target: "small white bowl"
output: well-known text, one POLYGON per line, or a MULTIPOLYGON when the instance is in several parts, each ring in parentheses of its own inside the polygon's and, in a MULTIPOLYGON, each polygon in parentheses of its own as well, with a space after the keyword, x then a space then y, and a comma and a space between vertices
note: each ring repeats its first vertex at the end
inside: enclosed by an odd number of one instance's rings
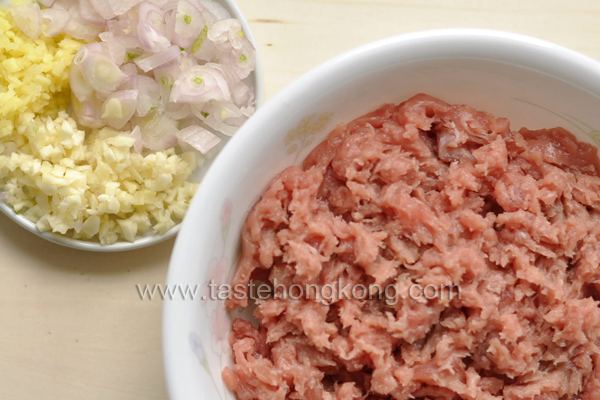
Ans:
MULTIPOLYGON (((156 235, 151 232, 144 236, 136 237, 135 242, 120 241, 110 245, 102 245, 99 241, 74 239, 64 235, 48 232, 40 232, 37 228, 35 223, 21 215, 15 213, 11 206, 0 200, 0 211, 6 215, 20 226, 41 237, 57 244, 77 249, 100 252, 116 252, 133 250, 156 244, 171 238, 179 232, 180 224, 178 224, 162 235, 156 235)), ((258 52, 256 58, 256 68, 245 81, 255 92, 256 103, 259 107, 263 101, 263 86, 262 69, 258 52)), ((233 0, 214 0, 228 10, 232 17, 240 20, 243 29, 250 41, 257 47, 247 22, 233 0)), ((200 183, 213 161, 206 159, 202 166, 196 169, 189 180, 195 183, 200 183)), ((220 150, 231 139, 225 137, 218 146, 220 150)), ((10 0, 0 0, 0 7, 6 7, 10 4, 10 0)))
POLYGON ((322 141, 337 122, 349 121, 387 102, 399 103, 422 91, 451 103, 462 103, 510 119, 513 129, 564 126, 583 141, 600 145, 600 63, 573 51, 547 42, 515 34, 491 31, 457 29, 409 34, 377 42, 357 49, 332 60, 306 74, 271 100, 243 127, 219 156, 206 176, 184 220, 171 260, 167 283, 172 287, 182 285, 200 289, 194 301, 177 296, 165 301, 163 319, 163 348, 168 389, 171 400, 206 399, 235 399, 225 387, 221 375, 222 368, 232 362, 227 336, 231 326, 231 317, 225 309, 223 301, 199 299, 207 294, 208 283, 213 279, 217 285, 229 282, 235 270, 239 244, 239 232, 248 212, 274 176, 288 166, 299 163, 314 146, 322 141))

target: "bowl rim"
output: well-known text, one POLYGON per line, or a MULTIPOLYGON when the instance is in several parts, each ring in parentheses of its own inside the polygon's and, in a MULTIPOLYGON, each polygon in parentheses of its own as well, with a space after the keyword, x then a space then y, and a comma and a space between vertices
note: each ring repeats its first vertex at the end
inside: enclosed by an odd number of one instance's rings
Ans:
MULTIPOLYGON (((267 121, 275 117, 298 97, 317 85, 326 83, 327 78, 333 79, 340 69, 350 67, 358 58, 363 59, 377 60, 377 55, 391 50, 401 53, 404 48, 416 43, 437 45, 444 44, 446 49, 441 51, 448 56, 422 58, 410 60, 446 59, 453 53, 462 52, 463 57, 451 57, 455 59, 462 58, 487 59, 537 71, 561 80, 596 97, 600 97, 600 62, 578 52, 544 40, 521 34, 496 30, 464 28, 453 28, 420 31, 393 36, 360 46, 335 57, 305 73, 279 92, 251 117, 217 157, 193 200, 184 219, 171 256, 166 284, 171 285, 186 283, 186 263, 189 259, 186 255, 186 247, 182 238, 192 234, 197 238, 203 236, 193 231, 196 227, 195 222, 218 207, 211 199, 211 194, 221 187, 229 165, 237 165, 236 160, 243 158, 248 146, 256 145, 253 133, 267 121), (495 49, 490 42, 503 46, 505 53, 494 55, 495 49), (513 56, 506 49, 521 50, 520 56, 513 56), (587 89, 594 82, 594 92, 587 89), (478 51, 486 53, 487 57, 479 55, 478 51), (547 60, 552 60, 554 64, 548 65, 547 60)), ((177 308, 181 304, 177 300, 165 298, 163 305, 162 342, 163 363, 168 394, 170 399, 179 400, 178 396, 186 385, 186 374, 180 372, 181 358, 188 348, 177 342, 180 321, 189 318, 177 308)), ((371 66, 392 65, 369 60, 371 66)))
MULTIPOLYGON (((53 243, 66 247, 86 251, 107 253, 129 251, 140 249, 163 242, 177 235, 180 230, 182 221, 178 223, 162 235, 152 235, 137 237, 133 242, 119 241, 113 244, 108 245, 104 245, 99 242, 90 240, 74 239, 67 236, 51 232, 40 232, 37 228, 35 223, 23 216, 16 213, 11 206, 4 201, 0 199, 0 211, 13 221, 30 232, 53 243)), ((248 23, 236 4, 233 0, 215 0, 224 3, 227 7, 231 15, 239 20, 247 37, 256 49, 255 68, 253 72, 255 81, 255 98, 257 109, 264 103, 264 90, 262 64, 257 45, 255 39, 248 23)))

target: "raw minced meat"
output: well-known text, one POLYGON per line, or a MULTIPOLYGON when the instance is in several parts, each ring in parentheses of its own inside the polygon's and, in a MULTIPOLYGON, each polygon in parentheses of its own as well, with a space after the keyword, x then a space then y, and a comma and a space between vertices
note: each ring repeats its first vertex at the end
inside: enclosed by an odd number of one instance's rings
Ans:
MULTIPOLYGON (((231 338, 235 365, 223 371, 224 380, 240 400, 311 399, 415 399, 600 400, 600 183, 597 150, 562 129, 510 131, 509 121, 460 105, 451 105, 422 93, 399 105, 388 105, 335 129, 304 161, 303 168, 290 167, 277 176, 251 211, 242 230, 243 253, 233 283, 246 285, 253 280, 284 284, 381 284, 404 288, 413 284, 458 284, 461 296, 409 299, 394 303, 376 296, 358 299, 341 298, 329 304, 316 298, 288 299, 277 297, 257 301, 258 329, 242 319, 234 320, 231 338)), ((248 299, 229 299, 229 308, 248 306, 248 299)))

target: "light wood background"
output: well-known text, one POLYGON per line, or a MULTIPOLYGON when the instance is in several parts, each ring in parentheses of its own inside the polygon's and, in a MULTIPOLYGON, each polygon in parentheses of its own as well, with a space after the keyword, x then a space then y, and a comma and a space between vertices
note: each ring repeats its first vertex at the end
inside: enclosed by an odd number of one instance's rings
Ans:
MULTIPOLYGON (((120 254, 94 254, 59 247, 30 234, 0 215, 0 400, 33 399, 87 400, 104 399, 131 400, 163 399, 167 397, 164 383, 161 350, 161 300, 140 301, 135 284, 164 283, 173 240, 148 249, 120 254)), ((465 27, 500 29, 526 34, 552 41, 600 60, 600 1, 595 0, 248 0, 239 0, 239 6, 249 21, 257 42, 262 59, 267 99, 303 73, 336 55, 362 44, 401 33, 434 28, 465 27)))

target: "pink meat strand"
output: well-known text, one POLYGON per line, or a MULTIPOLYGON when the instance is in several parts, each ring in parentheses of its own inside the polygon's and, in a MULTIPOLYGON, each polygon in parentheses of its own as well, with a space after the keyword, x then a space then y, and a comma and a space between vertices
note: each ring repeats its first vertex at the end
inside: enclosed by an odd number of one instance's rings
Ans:
MULTIPOLYGON (((242 231, 242 255, 233 283, 247 285, 252 279, 281 284, 394 284, 398 286, 459 284, 461 297, 398 301, 394 306, 382 299, 342 299, 328 305, 316 299, 270 299, 257 302, 258 328, 241 319, 235 319, 230 337, 235 365, 222 371, 225 382, 241 400, 463 399, 480 400, 525 400, 600 399, 600 295, 600 185, 598 151, 563 129, 511 131, 508 121, 462 105, 452 105, 421 93, 399 105, 388 105, 337 128, 304 159, 303 168, 291 167, 279 174, 250 212, 242 231)), ((228 308, 247 307, 249 301, 232 299, 227 304, 228 308)))

